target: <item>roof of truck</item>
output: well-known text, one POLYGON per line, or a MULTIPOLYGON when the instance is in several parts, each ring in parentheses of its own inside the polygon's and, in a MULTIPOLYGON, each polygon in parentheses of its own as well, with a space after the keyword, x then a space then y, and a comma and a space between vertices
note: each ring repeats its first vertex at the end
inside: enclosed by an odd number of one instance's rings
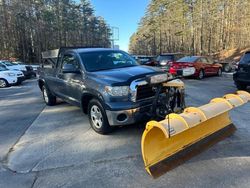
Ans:
POLYGON ((106 51, 120 51, 120 50, 109 48, 94 48, 78 47, 63 47, 59 49, 50 50, 43 52, 42 53, 42 58, 45 59, 53 58, 57 58, 60 52, 67 51, 73 51, 77 53, 91 52, 106 51))
POLYGON ((76 51, 78 53, 87 52, 91 52, 106 51, 111 51, 109 50, 120 51, 115 49, 109 48, 73 48, 72 50, 76 51))

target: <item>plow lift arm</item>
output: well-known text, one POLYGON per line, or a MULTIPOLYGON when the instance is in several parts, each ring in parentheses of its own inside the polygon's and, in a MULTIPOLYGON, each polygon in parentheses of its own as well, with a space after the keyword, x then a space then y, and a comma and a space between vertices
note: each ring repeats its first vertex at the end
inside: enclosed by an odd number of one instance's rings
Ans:
POLYGON ((243 91, 237 91, 237 94, 228 94, 221 98, 212 99, 208 104, 198 107, 190 107, 185 109, 183 113, 180 114, 172 113, 166 116, 166 118, 160 121, 152 121, 148 122, 142 136, 141 145, 142 154, 146 171, 155 178, 174 168, 194 156, 223 139, 231 135, 236 129, 229 116, 229 111, 232 109, 250 101, 250 93, 243 91))

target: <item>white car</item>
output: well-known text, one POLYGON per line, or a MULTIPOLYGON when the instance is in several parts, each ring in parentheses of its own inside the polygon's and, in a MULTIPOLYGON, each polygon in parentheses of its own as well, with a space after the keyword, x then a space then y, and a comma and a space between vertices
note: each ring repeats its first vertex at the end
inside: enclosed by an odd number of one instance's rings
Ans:
POLYGON ((39 67, 39 65, 28 65, 23 62, 19 61, 15 61, 11 62, 17 65, 21 65, 30 66, 32 67, 34 71, 38 71, 37 70, 39 67))
POLYGON ((12 70, 25 71, 27 70, 25 66, 26 65, 17 65, 9 61, 0 61, 0 65, 1 65, 8 69, 8 70, 12 70))
POLYGON ((23 80, 24 81, 25 80, 25 76, 24 76, 23 72, 19 71, 11 70, 6 69, 5 67, 0 65, 0 88, 9 87, 7 86, 21 84, 23 80))
POLYGON ((22 71, 26 78, 31 78, 32 76, 36 76, 36 74, 32 67, 33 66, 27 65, 16 64, 9 61, 2 60, 1 62, 0 60, 0 65, 3 66, 9 70, 15 70, 22 71))

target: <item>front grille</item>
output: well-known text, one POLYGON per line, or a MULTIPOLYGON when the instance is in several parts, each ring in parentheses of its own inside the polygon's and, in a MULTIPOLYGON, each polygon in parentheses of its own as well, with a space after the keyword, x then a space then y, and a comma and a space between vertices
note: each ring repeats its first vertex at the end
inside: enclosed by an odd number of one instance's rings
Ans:
POLYGON ((140 100, 152 97, 155 95, 155 90, 154 92, 152 87, 153 86, 151 86, 147 84, 148 85, 142 85, 137 87, 137 93, 136 100, 140 100))
POLYGON ((17 74, 17 76, 22 76, 22 74, 17 74))

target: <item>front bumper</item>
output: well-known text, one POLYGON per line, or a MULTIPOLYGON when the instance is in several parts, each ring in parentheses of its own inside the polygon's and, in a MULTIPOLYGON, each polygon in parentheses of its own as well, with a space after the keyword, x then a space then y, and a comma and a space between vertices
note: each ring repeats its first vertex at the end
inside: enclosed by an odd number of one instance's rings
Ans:
POLYGON ((137 122, 144 121, 146 121, 150 119, 149 113, 151 109, 152 104, 145 106, 131 109, 123 110, 116 111, 106 110, 106 113, 110 126, 119 126, 133 124, 137 122))
POLYGON ((31 70, 29 71, 22 71, 26 79, 27 78, 31 78, 31 77, 36 75, 35 71, 31 70))
POLYGON ((25 76, 21 76, 17 78, 17 84, 18 84, 22 83, 25 79, 25 76))

